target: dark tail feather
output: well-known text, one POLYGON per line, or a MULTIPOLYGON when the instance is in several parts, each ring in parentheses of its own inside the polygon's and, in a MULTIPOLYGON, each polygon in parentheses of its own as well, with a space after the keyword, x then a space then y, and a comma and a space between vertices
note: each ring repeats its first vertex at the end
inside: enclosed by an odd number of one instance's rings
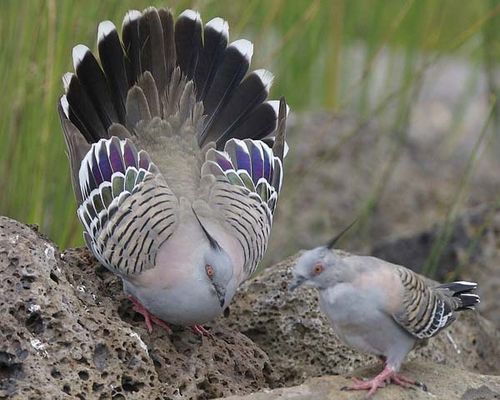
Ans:
POLYGON ((207 132, 206 136, 209 141, 214 139, 221 143, 225 143, 229 137, 236 137, 235 133, 242 123, 245 117, 249 115, 254 109, 266 100, 274 76, 270 72, 263 70, 258 70, 251 73, 247 76, 235 90, 231 100, 221 112, 217 119, 207 132))
POLYGON ((249 138, 256 139, 256 140, 264 138, 275 130, 277 126, 277 121, 279 109, 279 101, 270 101, 259 104, 253 111, 246 115, 237 128, 233 127, 232 135, 226 135, 217 141, 217 148, 222 147, 226 141, 232 137, 240 139, 249 138))
POLYGON ((253 46, 251 42, 242 39, 232 43, 226 48, 222 62, 219 66, 209 89, 204 100, 204 106, 205 112, 208 116, 206 120, 204 129, 200 139, 202 144, 208 141, 215 141, 219 138, 213 137, 207 137, 208 132, 224 107, 230 99, 234 90, 239 84, 248 70, 253 52, 253 46))
POLYGON ((63 77, 64 85, 66 89, 66 97, 68 104, 68 117, 81 132, 88 142, 94 142, 107 135, 106 129, 101 120, 91 100, 87 94, 77 76, 71 73, 66 73, 63 77))
POLYGON ((86 46, 79 45, 74 48, 74 60, 76 75, 67 75, 66 96, 68 104, 68 117, 90 144, 102 138, 109 138, 109 127, 118 123, 126 125, 132 133, 141 118, 151 119, 156 116, 177 121, 181 108, 183 118, 197 118, 196 123, 200 123, 201 107, 196 106, 196 100, 202 102, 205 116, 202 129, 198 127, 198 142, 202 146, 208 142, 215 141, 220 150, 230 138, 247 139, 264 139, 277 130, 279 101, 266 101, 272 81, 272 74, 263 70, 255 71, 246 76, 253 52, 253 44, 243 38, 228 45, 228 25, 222 18, 214 18, 203 27, 199 14, 191 10, 184 11, 175 22, 170 12, 163 9, 148 8, 142 13, 135 10, 129 11, 124 18, 122 28, 122 43, 113 23, 105 21, 99 25, 98 36, 99 63, 86 46))
POLYGON ((104 21, 99 24, 98 31, 98 48, 99 56, 103 69, 111 90, 111 96, 117 112, 120 124, 125 122, 125 103, 128 90, 128 81, 127 74, 128 62, 126 61, 124 52, 116 29, 113 23, 109 21, 104 21))
POLYGON ((204 30, 204 43, 199 55, 199 59, 195 74, 195 83, 197 90, 197 100, 204 100, 213 80, 218 67, 223 60, 224 54, 228 41, 228 26, 227 22, 220 18, 214 18, 205 25, 204 30))
POLYGON ((166 74, 167 77, 170 77, 176 65, 176 52, 175 45, 174 22, 173 17, 170 11, 163 9, 159 9, 158 12, 162 27, 163 32, 164 54, 165 58, 166 74))
POLYGON ((200 14, 192 10, 185 10, 178 18, 175 24, 175 39, 177 62, 183 72, 189 79, 193 78, 198 61, 199 56, 199 52, 202 46, 202 28, 200 14))
POLYGON ((90 50, 85 45, 76 45, 73 50, 73 59, 75 72, 83 87, 94 105, 99 116, 106 130, 114 121, 118 121, 118 117, 111 96, 111 92, 105 76, 99 64, 90 50))
POLYGON ((141 54, 141 65, 142 73, 149 71, 154 79, 157 87, 161 93, 165 90, 167 79, 166 72, 164 48, 164 40, 163 29, 158 11, 151 7, 145 10, 139 21, 139 35, 141 54))
POLYGON ((458 310, 469 309, 475 309, 475 305, 480 303, 480 298, 478 295, 471 293, 464 293, 457 296, 460 298, 462 304, 460 308, 456 309, 458 310))
POLYGON ((453 297, 460 299, 460 306, 456 310, 458 311, 466 309, 473 309, 476 304, 480 303, 480 297, 476 294, 472 293, 477 287, 477 283, 465 281, 457 281, 439 285, 438 288, 447 290, 451 292, 453 297))
POLYGON ((122 26, 122 36, 123 44, 126 54, 129 67, 128 70, 128 79, 129 87, 132 87, 136 82, 141 73, 141 60, 140 51, 139 28, 139 20, 142 14, 136 10, 129 10, 124 18, 122 26))
POLYGON ((69 106, 65 95, 60 100, 58 107, 58 110, 62 126, 65 140, 68 151, 68 158, 70 162, 71 178, 72 183, 75 195, 76 195, 78 205, 82 204, 82 196, 79 183, 79 175, 78 177, 81 162, 90 148, 90 146, 74 124, 69 119, 68 108, 69 106))

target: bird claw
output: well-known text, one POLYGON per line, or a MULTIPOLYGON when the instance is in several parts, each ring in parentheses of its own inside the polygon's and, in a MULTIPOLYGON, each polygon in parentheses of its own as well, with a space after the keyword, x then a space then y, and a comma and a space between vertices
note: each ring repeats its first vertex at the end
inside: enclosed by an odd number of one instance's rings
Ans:
POLYGON ((213 338, 213 334, 201 325, 194 325, 190 327, 192 328, 191 329, 194 333, 199 335, 202 336, 213 338))
POLYGON ((413 386, 417 386, 427 389, 424 385, 420 383, 396 373, 394 370, 386 366, 382 372, 370 380, 363 380, 356 377, 351 377, 353 384, 352 386, 340 388, 343 390, 369 390, 365 399, 369 399, 375 393, 377 389, 382 388, 391 383, 398 385, 404 388, 410 388, 413 386))
POLYGON ((159 318, 152 314, 136 299, 132 296, 128 296, 129 300, 133 303, 133 310, 143 316, 145 321, 146 326, 149 333, 152 333, 153 329, 153 323, 161 327, 166 330, 169 335, 172 331, 168 324, 159 318))

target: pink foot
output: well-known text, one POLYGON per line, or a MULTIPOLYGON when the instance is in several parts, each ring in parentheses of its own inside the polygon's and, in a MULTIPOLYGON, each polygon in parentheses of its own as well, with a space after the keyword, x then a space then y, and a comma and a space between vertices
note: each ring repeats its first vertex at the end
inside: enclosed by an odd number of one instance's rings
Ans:
POLYGON ((366 381, 353 377, 352 379, 354 384, 352 386, 345 388, 348 390, 368 390, 366 398, 370 398, 374 394, 378 388, 382 388, 386 386, 386 384, 391 383, 407 388, 413 385, 418 384, 413 380, 409 379, 399 374, 397 374, 393 368, 386 365, 383 371, 372 379, 366 381))
POLYGON ((171 328, 164 321, 150 313, 139 301, 132 296, 128 296, 129 300, 133 303, 133 310, 140 314, 144 317, 148 332, 151 333, 153 330, 153 323, 161 327, 166 330, 168 334, 171 334, 172 332, 171 328))
POLYGON ((193 325, 192 327, 191 325, 191 330, 196 334, 201 335, 199 336, 213 337, 212 333, 206 329, 201 325, 193 325))

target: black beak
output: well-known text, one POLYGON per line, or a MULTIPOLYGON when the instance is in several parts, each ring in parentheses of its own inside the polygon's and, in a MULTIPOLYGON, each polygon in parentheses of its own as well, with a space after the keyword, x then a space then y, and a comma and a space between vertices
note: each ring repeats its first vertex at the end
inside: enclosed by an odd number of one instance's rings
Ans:
POLYGON ((219 285, 214 285, 215 291, 216 293, 221 307, 224 307, 225 301, 225 289, 218 286, 219 285))
POLYGON ((303 284, 306 280, 306 278, 302 276, 296 276, 289 286, 288 290, 291 292, 293 291, 303 284))

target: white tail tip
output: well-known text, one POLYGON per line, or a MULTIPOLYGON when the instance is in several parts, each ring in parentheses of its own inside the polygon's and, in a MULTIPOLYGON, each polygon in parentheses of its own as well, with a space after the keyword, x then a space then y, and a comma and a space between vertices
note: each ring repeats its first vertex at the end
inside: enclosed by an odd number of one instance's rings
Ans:
POLYGON ((116 28, 114 24, 110 21, 103 21, 99 24, 98 29, 98 43, 108 36, 111 32, 116 31, 116 28))
POLYGON ((87 52, 90 52, 90 49, 86 46, 81 44, 77 44, 73 49, 72 53, 74 69, 76 70, 78 66, 84 58, 87 52))
POLYGON ((227 21, 219 17, 216 17, 209 21, 206 25, 207 28, 211 28, 220 33, 227 38, 228 38, 229 34, 229 27, 227 21))
POLYGON ((240 39, 231 43, 230 46, 235 47, 248 61, 250 64, 253 54, 253 43, 245 39, 240 39))

